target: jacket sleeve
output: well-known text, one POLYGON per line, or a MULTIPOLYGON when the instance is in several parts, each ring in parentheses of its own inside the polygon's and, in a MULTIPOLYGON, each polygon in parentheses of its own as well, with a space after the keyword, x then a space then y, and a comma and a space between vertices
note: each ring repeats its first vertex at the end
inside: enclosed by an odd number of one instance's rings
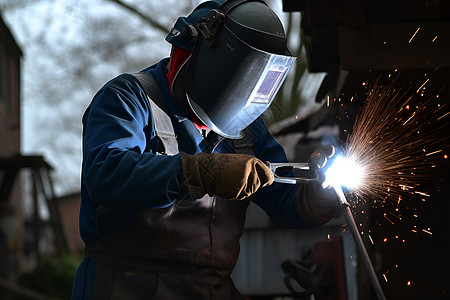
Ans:
MULTIPOLYGON (((271 219, 290 228, 310 228, 318 225, 305 221, 300 215, 296 199, 299 189, 299 185, 276 183, 275 181, 273 184, 260 190, 252 196, 252 200, 264 210, 271 219)), ((284 150, 278 142, 273 137, 268 130, 263 120, 259 118, 252 124, 250 129, 254 138, 253 144, 255 156, 264 162, 268 161, 273 163, 288 162, 284 150)))
POLYGON ((147 151, 149 141, 155 138, 152 126, 150 106, 144 92, 132 75, 121 75, 108 83, 97 93, 83 117, 83 162, 82 175, 89 197, 96 206, 105 205, 118 208, 123 207, 139 209, 162 207, 170 205, 180 192, 180 180, 182 176, 181 161, 179 155, 171 156, 157 155, 147 151))

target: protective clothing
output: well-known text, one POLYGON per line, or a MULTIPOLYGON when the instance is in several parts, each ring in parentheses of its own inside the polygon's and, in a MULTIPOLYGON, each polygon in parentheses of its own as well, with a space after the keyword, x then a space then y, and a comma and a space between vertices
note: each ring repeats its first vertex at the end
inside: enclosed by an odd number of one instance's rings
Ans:
MULTIPOLYGON (((297 185, 268 184, 271 178, 266 179, 264 170, 254 159, 246 160, 250 167, 260 170, 257 180, 251 179, 248 186, 228 197, 248 195, 243 201, 234 201, 215 195, 206 195, 198 199, 193 199, 184 175, 196 173, 186 171, 201 160, 194 158, 195 163, 187 163, 183 157, 197 157, 198 153, 241 154, 250 154, 260 161, 287 162, 283 149, 272 137, 262 119, 257 118, 243 130, 242 139, 235 140, 225 139, 212 131, 206 136, 196 127, 183 103, 173 97, 169 83, 166 66, 169 60, 165 59, 142 71, 154 77, 168 110, 178 144, 179 153, 163 154, 158 146, 159 140, 155 128, 155 113, 141 84, 132 75, 126 74, 118 76, 104 85, 94 97, 83 117, 83 157, 81 187, 80 233, 86 244, 85 256, 78 269, 74 280, 73 299, 93 299, 95 292, 98 299, 239 299, 240 295, 234 286, 230 276, 239 254, 239 239, 242 234, 247 206, 251 200, 258 205, 274 220, 292 228, 306 228, 318 225, 304 220, 299 212, 296 199, 302 197, 297 185)), ((179 19, 180 23, 187 24, 221 4, 217 1, 208 1, 187 18, 179 19)), ((184 37, 184 33, 176 30, 178 22, 168 38, 175 45, 189 50, 194 42, 184 37)), ((204 191, 211 194, 220 193, 212 180, 204 191)), ((244 167, 244 178, 254 172, 247 172, 244 167)), ((197 173, 197 178, 204 176, 197 173)))
POLYGON ((322 188, 321 183, 314 183, 312 184, 307 184, 300 186, 297 200, 300 213, 303 219, 309 222, 321 224, 328 222, 333 218, 339 217, 341 210, 340 203, 335 192, 332 188, 322 188))
POLYGON ((177 200, 169 207, 157 209, 141 210, 131 223, 126 228, 115 234, 86 245, 86 257, 96 260, 95 289, 94 299, 125 299, 129 300, 150 299, 243 299, 235 288, 230 276, 239 254, 239 238, 242 234, 246 210, 250 200, 232 201, 218 197, 207 195, 194 201, 189 198, 177 200))
MULTIPOLYGON (((148 241, 154 247, 161 244, 160 252, 143 251, 166 260, 139 259, 129 264, 141 266, 145 271, 120 271, 119 266, 128 265, 130 257, 121 254, 113 255, 115 260, 126 261, 117 265, 119 270, 107 272, 101 266, 112 267, 116 265, 97 255, 89 245, 86 250, 86 257, 79 266, 74 282, 73 299, 93 299, 97 261, 102 274, 113 274, 105 277, 111 289, 119 288, 131 279, 130 274, 136 273, 140 279, 131 280, 132 284, 140 282, 141 278, 157 278, 158 284, 155 294, 174 293, 179 285, 197 287, 198 299, 205 299, 217 292, 227 290, 224 299, 239 295, 229 277, 239 252, 239 238, 242 233, 246 209, 249 201, 256 203, 275 221, 292 228, 306 228, 318 225, 303 220, 298 210, 296 201, 298 186, 275 184, 261 188, 243 201, 232 201, 217 197, 206 196, 193 202, 184 181, 181 154, 169 156, 158 153, 158 139, 155 134, 152 110, 142 87, 132 75, 121 75, 106 84, 95 96, 83 117, 83 157, 81 191, 80 232, 83 239, 88 245, 105 240, 115 240, 109 249, 120 249, 134 244, 130 241, 148 241), (147 224, 145 230, 120 233, 130 228, 142 228, 130 224, 147 224), (123 242, 117 236, 131 237, 123 242), (213 294, 202 295, 209 289, 213 294), (197 260, 196 253, 203 253, 197 260), (205 272, 213 277, 203 276, 205 272), (186 272, 193 275, 184 276, 186 272), (169 271, 161 267, 166 266, 169 271)), ((205 137, 192 121, 184 106, 172 96, 166 75, 168 59, 164 59, 159 63, 144 70, 155 78, 170 113, 180 152, 192 155, 204 152, 250 154, 262 161, 287 162, 283 149, 272 137, 262 119, 258 118, 245 130, 244 137, 238 140, 222 139, 212 132, 205 137)), ((138 243, 136 251, 147 248, 138 243)), ((142 287, 142 292, 153 293, 142 287)), ((179 288, 180 296, 186 290, 179 288)), ((189 290, 186 295, 191 295, 195 291, 189 290)), ((104 254, 107 248, 101 246, 104 254)), ((169 299, 178 299, 172 295, 169 299)))
MULTIPOLYGON (((188 184, 191 198, 178 199, 170 206, 166 208, 140 210, 136 217, 122 230, 105 238, 85 244, 85 257, 96 259, 94 293, 94 299, 192 299, 242 299, 229 277, 237 259, 239 246, 238 241, 243 229, 245 209, 250 202, 233 201, 214 196, 228 190, 215 189, 207 196, 203 197, 205 193, 193 195, 199 189, 194 189, 188 184)), ((195 178, 200 173, 212 172, 207 178, 217 178, 213 182, 209 181, 211 187, 224 187, 222 182, 230 182, 236 186, 243 186, 239 179, 253 178, 249 189, 238 193, 248 196, 256 191, 261 184, 260 179, 265 179, 263 172, 260 177, 255 170, 265 166, 257 159, 249 155, 237 154, 199 153, 195 155, 182 154, 181 157, 184 168, 183 173, 195 178), (246 163, 250 168, 241 167, 246 163), (196 172, 195 177, 189 174, 196 172)), ((150 74, 142 72, 133 75, 144 89, 148 97, 152 113, 154 130, 161 142, 161 154, 172 155, 178 154, 178 144, 169 111, 160 92, 156 82, 150 74)), ((208 181, 201 175, 203 183, 208 181)), ((233 190, 230 186, 226 188, 233 190)))
POLYGON ((241 200, 248 197, 260 188, 270 185, 273 181, 273 174, 263 162, 253 156, 241 154, 211 154, 199 153, 195 155, 182 154, 181 158, 183 166, 183 173, 188 183, 186 183, 191 195, 195 198, 199 198, 207 194, 211 196, 216 195, 232 200, 241 200))

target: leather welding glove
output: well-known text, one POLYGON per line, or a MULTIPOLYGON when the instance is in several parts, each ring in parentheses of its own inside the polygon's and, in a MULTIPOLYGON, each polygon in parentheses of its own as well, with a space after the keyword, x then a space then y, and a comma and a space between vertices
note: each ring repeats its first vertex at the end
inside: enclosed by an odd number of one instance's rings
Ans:
POLYGON ((334 146, 331 145, 327 146, 318 146, 310 156, 309 161, 310 167, 316 170, 319 176, 319 181, 314 183, 301 185, 297 195, 297 203, 300 214, 304 220, 314 223, 326 223, 334 217, 339 217, 341 210, 340 202, 334 189, 330 187, 326 188, 321 187, 324 179, 324 174, 323 169, 330 158, 334 155, 335 151, 334 146))
POLYGON ((320 224, 325 223, 332 219, 333 217, 338 218, 341 212, 341 206, 336 193, 333 188, 329 187, 327 188, 323 188, 320 183, 313 183, 301 185, 297 194, 297 203, 300 214, 304 220, 314 223, 320 224))
POLYGON ((211 196, 215 195, 232 200, 241 200, 256 192, 260 188, 272 184, 273 180, 273 175, 269 168, 261 161, 253 156, 240 154, 220 154, 216 153, 210 154, 200 153, 192 155, 181 153, 181 157, 183 169, 183 174, 186 180, 187 186, 192 197, 196 199, 203 197, 206 193, 211 196))
POLYGON ((310 167, 317 170, 323 168, 327 163, 329 159, 333 157, 335 153, 335 149, 333 145, 328 145, 324 146, 319 146, 315 148, 314 152, 310 155, 309 159, 309 163, 310 167))

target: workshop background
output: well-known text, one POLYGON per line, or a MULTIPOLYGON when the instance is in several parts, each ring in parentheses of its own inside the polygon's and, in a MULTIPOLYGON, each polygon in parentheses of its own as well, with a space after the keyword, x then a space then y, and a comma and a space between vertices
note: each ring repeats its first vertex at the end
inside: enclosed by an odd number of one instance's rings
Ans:
MULTIPOLYGON (((328 142, 345 149, 349 138, 357 136, 362 142, 356 145, 360 152, 369 151, 373 141, 364 140, 364 136, 388 137, 399 142, 391 170, 401 170, 404 165, 411 172, 384 180, 388 191, 348 196, 355 219, 379 280, 387 299, 450 299, 450 254, 449 127, 450 2, 435 0, 271 0, 266 2, 283 18, 291 52, 298 59, 271 108, 263 115, 272 133, 285 149, 290 161, 305 162, 315 147, 328 142), (376 86, 391 86, 391 90, 382 95, 390 101, 365 107, 376 86), (353 127, 366 110, 372 126, 363 129, 353 127), (397 192, 393 183, 397 177, 415 185, 397 184, 397 192), (386 124, 385 130, 376 127, 378 114, 384 114, 379 123, 386 124), (396 131, 396 123, 412 132, 396 131)), ((88 1, 0 0, 0 299, 70 299, 72 278, 84 251, 78 232, 79 183, 81 159, 81 116, 95 92, 108 80, 120 73, 135 72, 169 55, 170 47, 163 39, 178 16, 187 14, 200 1, 192 0, 141 1, 105 0, 88 1)), ((239 259, 233 277, 239 290, 249 299, 376 299, 366 270, 362 264, 344 218, 340 217, 314 230, 289 230, 273 222, 256 206, 250 206, 239 259)), ((385 165, 385 178, 392 175, 385 165)))

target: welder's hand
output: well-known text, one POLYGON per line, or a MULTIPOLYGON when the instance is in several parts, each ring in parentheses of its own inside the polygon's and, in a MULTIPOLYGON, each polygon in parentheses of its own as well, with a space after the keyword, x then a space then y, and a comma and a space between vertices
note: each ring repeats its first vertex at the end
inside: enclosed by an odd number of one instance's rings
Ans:
POLYGON ((246 198, 255 192, 260 188, 269 185, 273 182, 273 175, 269 168, 261 161, 253 156, 240 154, 220 154, 216 153, 210 154, 201 153, 194 155, 189 155, 181 152, 181 157, 183 168, 183 173, 187 182, 187 186, 192 197, 195 198, 200 198, 206 194, 215 195, 232 200, 240 200, 246 198))
POLYGON ((304 220, 314 223, 324 223, 330 220, 334 217, 339 217, 341 210, 341 205, 336 193, 333 188, 326 188, 324 189, 320 183, 313 183, 311 184, 305 184, 300 186, 297 196, 297 203, 300 214, 304 220))
POLYGON ((316 148, 314 152, 310 155, 309 162, 310 167, 316 170, 319 176, 319 182, 307 184, 301 186, 297 195, 297 202, 300 213, 304 219, 314 223, 325 223, 334 217, 338 217, 341 211, 339 200, 335 192, 332 188, 322 188, 322 182, 325 176, 322 170, 325 166, 330 158, 335 154, 335 149, 331 144, 326 146, 320 146, 316 148))
POLYGON ((316 148, 309 158, 309 163, 310 167, 314 169, 318 169, 322 168, 326 165, 328 161, 335 153, 335 149, 333 145, 328 145, 324 146, 320 146, 316 148))

